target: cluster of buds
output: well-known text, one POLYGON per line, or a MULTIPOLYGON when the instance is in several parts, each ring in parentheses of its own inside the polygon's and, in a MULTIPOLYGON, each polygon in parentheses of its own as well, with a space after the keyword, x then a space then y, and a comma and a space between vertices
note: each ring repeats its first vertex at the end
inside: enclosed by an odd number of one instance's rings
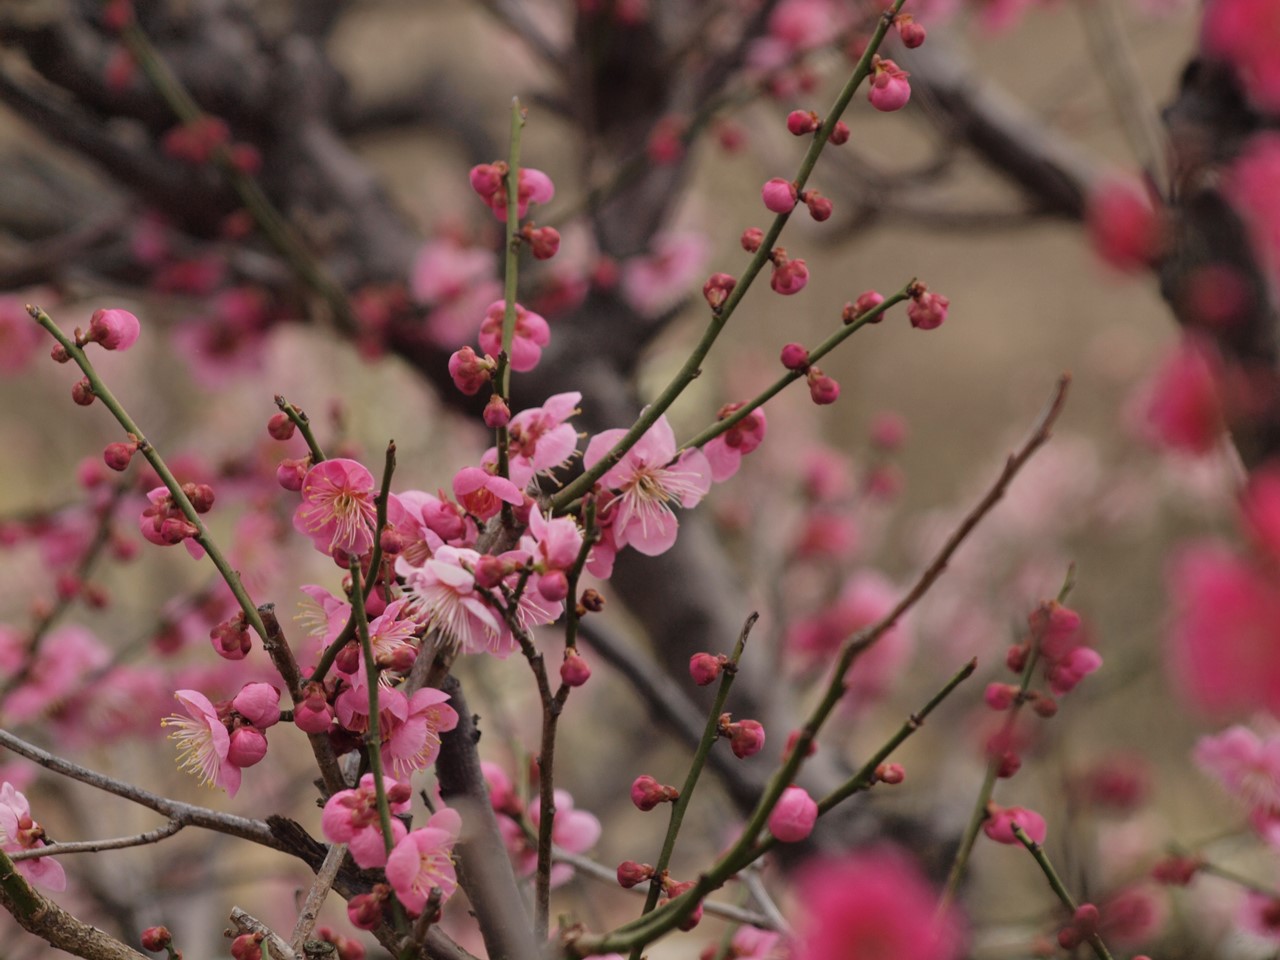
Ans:
POLYGON ((455 385, 465 396, 474 396, 491 380, 497 369, 497 362, 493 357, 486 355, 481 357, 469 346, 464 346, 453 354, 448 361, 448 370, 455 385))
MULTIPOLYGON (((884 302, 885 298, 875 290, 868 290, 859 295, 854 301, 846 303, 842 311, 842 322, 846 325, 850 325, 860 320, 872 310, 884 302)), ((880 323, 885 315, 880 313, 870 319, 870 323, 880 323)))
POLYGON ((535 259, 540 260, 548 260, 554 257, 560 248, 561 240, 560 234, 553 226, 538 228, 531 222, 523 225, 517 235, 527 243, 535 259))
POLYGON ((913 301, 908 307, 908 316, 911 324, 915 329, 930 330, 940 327, 947 317, 949 306, 949 298, 928 291, 924 284, 916 282, 908 291, 913 301))
MULTIPOLYGON (((507 194, 506 181, 509 171, 508 164, 502 160, 489 164, 481 164, 472 168, 469 177, 472 188, 490 208, 498 219, 505 222, 507 218, 507 194)), ((546 204, 554 197, 554 186, 547 174, 532 168, 522 167, 519 171, 517 197, 517 217, 524 218, 530 203, 546 204)))
POLYGON ((801 291, 807 285, 809 274, 805 259, 790 259, 783 247, 777 247, 770 253, 773 269, 770 280, 770 286, 776 292, 782 295, 792 295, 801 291))
POLYGON ((820 222, 828 219, 832 212, 832 205, 830 200, 824 197, 816 190, 807 190, 802 193, 798 190, 796 184, 782 178, 772 178, 762 186, 762 199, 767 209, 776 214, 785 214, 790 212, 799 201, 805 203, 813 219, 820 222))
MULTIPOLYGON (((172 494, 164 487, 158 487, 146 494, 150 505, 145 508, 140 518, 140 528, 144 538, 155 544, 164 546, 175 545, 195 536, 200 532, 178 505, 172 494)), ((211 509, 215 499, 213 489, 207 484, 186 483, 182 485, 181 490, 197 514, 205 514, 211 509)))
MULTIPOLYGON (((818 133, 822 126, 822 121, 814 111, 795 110, 788 114, 786 122, 788 131, 796 136, 801 136, 818 133)), ((827 140, 832 144, 838 146, 847 142, 850 136, 850 128, 842 121, 836 121, 827 140)))
POLYGON ((730 713, 724 713, 718 719, 718 735, 729 739, 732 751, 738 759, 745 759, 759 753, 765 743, 765 730, 758 721, 748 719, 736 722, 732 722, 730 713))
POLYGON ((719 311, 738 282, 734 276, 724 273, 714 273, 706 281, 703 288, 703 296, 714 311, 719 311))
POLYGON ((1100 914, 1098 907, 1091 903, 1083 903, 1078 906, 1074 912, 1071 922, 1060 930, 1057 937, 1059 945, 1066 950, 1072 950, 1097 936, 1099 928, 1100 914))

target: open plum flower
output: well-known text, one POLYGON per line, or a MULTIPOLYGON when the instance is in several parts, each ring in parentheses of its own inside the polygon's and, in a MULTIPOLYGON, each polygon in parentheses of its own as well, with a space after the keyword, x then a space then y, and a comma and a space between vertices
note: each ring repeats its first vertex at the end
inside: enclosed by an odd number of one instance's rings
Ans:
POLYGON ((408 834, 396 844, 386 861, 386 877, 397 897, 409 912, 415 915, 421 913, 431 896, 433 889, 439 889, 441 903, 448 899, 457 889, 457 878, 451 852, 461 830, 461 819, 456 811, 445 807, 432 815, 425 826, 408 834))
POLYGON ((216 709, 206 696, 196 690, 175 691, 175 697, 187 713, 187 717, 173 716, 163 719, 162 726, 175 728, 170 736, 179 746, 179 767, 198 776, 202 784, 222 787, 233 798, 241 785, 241 768, 229 760, 230 736, 216 709))
MULTIPOLYGON (((619 548, 630 545, 642 554, 653 556, 662 554, 674 544, 679 525, 671 505, 673 500, 687 509, 696 506, 711 488, 712 469, 705 455, 698 449, 688 449, 677 457, 677 447, 673 431, 664 414, 602 478, 603 485, 619 494, 603 509, 613 512, 612 523, 613 540, 619 548)), ((589 469, 605 457, 608 452, 625 434, 625 429, 606 430, 591 439, 584 457, 584 465, 589 469)))
POLYGON ((301 490, 303 501, 294 513, 293 526, 301 533, 311 538, 317 549, 325 553, 337 551, 359 556, 371 549, 377 513, 375 504, 376 486, 372 473, 356 460, 338 458, 323 461, 308 471, 301 490))
MULTIPOLYGON (((0 848, 9 853, 38 848, 45 846, 43 828, 30 816, 30 807, 27 797, 6 780, 0 787, 0 848)), ((16 868, 31 881, 49 890, 57 892, 66 889, 66 878, 63 866, 50 856, 18 861, 16 868)))

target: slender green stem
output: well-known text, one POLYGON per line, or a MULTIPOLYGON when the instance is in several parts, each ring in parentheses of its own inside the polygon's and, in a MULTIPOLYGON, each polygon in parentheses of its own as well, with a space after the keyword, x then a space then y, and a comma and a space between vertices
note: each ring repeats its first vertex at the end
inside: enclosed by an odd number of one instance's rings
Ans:
MULTIPOLYGON (((517 234, 519 226, 519 183, 521 136, 525 120, 525 114, 516 96, 512 100, 508 169, 505 177, 506 197, 506 215, 504 275, 504 310, 499 365, 496 372, 494 393, 505 402, 510 400, 510 358, 517 320, 516 299, 518 285, 519 239, 517 234)), ((508 430, 505 424, 495 429, 498 474, 504 478, 509 478, 508 430)), ((511 511, 504 508, 504 517, 511 511)))
MULTIPOLYGON (((994 756, 989 759, 983 782, 976 799, 940 899, 939 912, 945 911, 955 898, 978 834, 987 816, 987 812, 1002 761, 1002 757, 994 756)), ((1003 724, 1001 738, 1007 741, 1026 698, 1035 669, 1039 661, 1040 653, 1038 639, 1030 648, 1020 680, 1019 690, 1003 724)), ((1075 585, 1076 565, 1071 562, 1058 595, 1058 603, 1064 602, 1075 585)))
MULTIPOLYGON (((748 637, 760 615, 754 612, 746 619, 720 678, 720 683, 703 732, 679 795, 672 806, 668 825, 641 917, 653 911, 662 892, 662 878, 669 865, 681 827, 695 789, 719 735, 719 722, 733 684, 748 637)), ((637 944, 632 951, 632 960, 637 960, 644 944, 637 944)))
MULTIPOLYGON (((756 252, 739 278, 732 292, 718 310, 714 310, 700 340, 672 379, 621 438, 599 461, 568 484, 552 500, 553 511, 559 513, 584 494, 631 449, 671 406, 700 373, 703 362, 733 313, 772 254, 775 245, 791 215, 789 211, 777 215, 756 252)), ((829 136, 859 86, 871 71, 874 56, 905 0, 896 0, 879 20, 861 58, 834 102, 824 122, 811 143, 794 180, 797 190, 802 191, 828 141, 829 136)))
MULTIPOLYGON (((1032 855, 1044 874, 1055 894, 1070 913, 1074 914, 1078 905, 1059 877, 1040 844, 1029 837, 1020 825, 1013 823, 1011 828, 1014 835, 1032 855)), ((1087 939, 1099 960, 1113 960, 1100 935, 1095 933, 1087 939)))
MULTIPOLYGON (((728 431, 791 384, 805 376, 804 371, 788 371, 754 398, 744 404, 728 416, 715 422, 682 445, 681 449, 701 447, 714 438, 728 431)), ((907 285, 851 324, 843 325, 809 353, 810 362, 815 363, 863 327, 876 322, 891 307, 910 298, 908 291, 915 282, 914 277, 907 285)))
POLYGON ((386 793, 381 754, 379 672, 374 656, 362 589, 360 564, 358 559, 352 557, 349 568, 352 579, 352 609, 351 618, 355 623, 361 646, 369 701, 368 727, 365 739, 368 758, 375 785, 380 824, 386 849, 389 854, 394 845, 390 808, 386 793))
POLYGON ((565 640, 566 652, 575 650, 579 624, 577 588, 589 554, 598 537, 595 520, 596 516, 596 507, 594 499, 588 498, 582 509, 584 542, 572 567, 568 574, 568 589, 566 605, 565 640))
POLYGON ((155 470, 176 504, 197 532, 193 538, 205 551, 239 604, 245 620, 263 641, 267 641, 267 631, 255 604, 236 573, 211 537, 206 527, 179 483, 162 458, 98 374, 84 352, 72 339, 67 337, 43 309, 28 305, 28 313, 54 337, 81 370, 91 386, 94 394, 112 414, 125 431, 136 438, 138 450, 155 470))
POLYGON ((309 418, 304 411, 289 402, 281 395, 276 395, 274 399, 275 404, 290 420, 302 435, 308 447, 313 465, 320 463, 327 459, 314 435, 309 418))

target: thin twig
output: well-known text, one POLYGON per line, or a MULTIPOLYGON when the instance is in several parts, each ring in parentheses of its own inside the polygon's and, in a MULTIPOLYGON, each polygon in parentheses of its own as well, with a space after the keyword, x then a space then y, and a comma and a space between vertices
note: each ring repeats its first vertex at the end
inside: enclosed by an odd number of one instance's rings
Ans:
POLYGON ((297 955, 294 950, 283 938, 264 923, 237 906, 232 906, 229 919, 240 935, 247 933, 261 936, 261 943, 266 949, 266 955, 275 960, 297 960, 297 955))
MULTIPOLYGON (((1020 825, 1015 822, 1010 825, 1014 835, 1032 855, 1044 874, 1055 894, 1073 916, 1077 909, 1076 902, 1059 877, 1040 844, 1033 840, 1020 825)), ((1086 938, 1099 960, 1114 960, 1098 933, 1094 933, 1086 938)))
POLYGON ((163 826, 155 829, 130 836, 101 840, 55 843, 48 843, 42 847, 17 851, 10 853, 10 859, 16 862, 48 856, 122 849, 155 843, 175 834, 186 825, 177 819, 171 819, 163 826))
POLYGON ((291 938, 290 945, 295 952, 302 952, 305 941, 310 937, 316 924, 319 912, 331 888, 347 852, 347 844, 333 844, 325 858, 306 897, 291 938))

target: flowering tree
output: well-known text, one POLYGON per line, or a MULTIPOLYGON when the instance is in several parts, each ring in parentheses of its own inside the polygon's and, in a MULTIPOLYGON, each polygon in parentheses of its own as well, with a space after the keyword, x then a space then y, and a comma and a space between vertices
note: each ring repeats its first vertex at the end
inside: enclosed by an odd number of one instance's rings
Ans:
MULTIPOLYGON (((485 3, 483 21, 433 10, 439 31, 479 31, 474 48, 526 64, 504 142, 479 102, 443 76, 409 100, 361 103, 346 95, 338 60, 346 5, 320 0, 252 13, 238 5, 26 0, 1 9, 0 100, 40 134, 36 215, 11 188, 0 208, 14 251, 0 262, 3 370, 56 380, 100 431, 69 503, 14 510, 0 528, 14 553, 14 597, 38 596, 0 630, 0 903, 25 931, 77 956, 363 957, 375 942, 396 957, 639 956, 682 931, 704 956, 932 960, 1003 955, 1200 956, 1239 946, 1207 925, 1169 920, 1168 902, 1221 915, 1224 888, 1258 938, 1280 936, 1280 892, 1219 856, 1218 840, 1141 836, 1147 789, 1139 761, 1098 755, 1070 765, 1079 700, 1107 677, 1097 631, 1076 609, 1068 514, 1106 516, 1076 449, 1034 474, 1068 399, 1069 375, 1041 386, 1048 400, 972 503, 933 524, 899 583, 883 573, 871 542, 898 490, 906 422, 889 414, 873 421, 863 465, 805 438, 804 422, 841 400, 837 351, 855 334, 952 327, 950 300, 909 264, 823 304, 813 237, 865 230, 867 218, 928 216, 966 228, 1052 216, 1081 224, 1111 267, 1157 278, 1183 339, 1134 403, 1143 433, 1165 447, 1235 465, 1209 482, 1239 496, 1241 536, 1180 543, 1168 564, 1173 614, 1163 649, 1176 697, 1207 716, 1280 709, 1280 483, 1274 281, 1280 266, 1280 150, 1272 132, 1280 98, 1280 34, 1273 2, 1209 0, 1175 100, 1156 121, 1116 10, 1095 2, 1082 9, 1093 56, 1137 158, 1131 181, 1107 179, 1074 144, 975 77, 938 37, 1011 30, 1029 5, 814 1, 485 3), (437 176, 470 204, 459 222, 433 221, 425 243, 354 146, 360 135, 404 121, 449 129, 469 157, 437 176), (731 153, 752 145, 774 173, 742 203, 749 225, 706 211, 701 233, 673 230, 704 139, 731 153), (926 168, 878 172, 863 152, 892 114, 920 106, 947 143, 926 168), (304 323, 374 364, 394 356, 428 394, 328 382, 320 348, 287 339, 304 323), (921 205, 962 148, 1018 195, 1015 211, 921 205), (768 364, 745 359, 743 304, 807 294, 822 334, 770 330, 768 364), (173 363, 208 396, 195 443, 171 435, 173 363), (654 388, 641 384, 642 359, 684 315, 702 323, 654 388), (383 453, 373 456, 315 404, 338 400, 355 416, 369 403, 383 453), (163 819, 107 835, 83 788, 163 819), (698 379, 727 353, 741 374, 698 423, 698 379), (159 751, 217 799, 176 800, 189 786, 138 756, 159 751), (633 810, 597 816, 629 799, 636 811, 670 810, 665 829, 637 836, 633 810), (210 903, 232 925, 221 945, 191 907, 210 903), (640 749, 652 725, 686 748, 675 756, 640 749), (56 142, 93 166, 92 176, 52 153, 56 142), (215 840, 236 846, 219 885, 215 840), (916 763, 898 754, 908 739, 934 753, 916 763), (1008 900, 1028 909, 1025 922, 990 909, 1008 900), (632 700, 653 716, 624 728, 632 700), (554 177, 523 161, 541 148, 554 177), (568 148, 537 132, 556 122, 568 148)), ((1248 808, 1231 837, 1274 846, 1280 791, 1273 720, 1200 738, 1193 760, 1248 808)), ((1128 466, 1126 514, 1162 493, 1147 460, 1128 466)))

